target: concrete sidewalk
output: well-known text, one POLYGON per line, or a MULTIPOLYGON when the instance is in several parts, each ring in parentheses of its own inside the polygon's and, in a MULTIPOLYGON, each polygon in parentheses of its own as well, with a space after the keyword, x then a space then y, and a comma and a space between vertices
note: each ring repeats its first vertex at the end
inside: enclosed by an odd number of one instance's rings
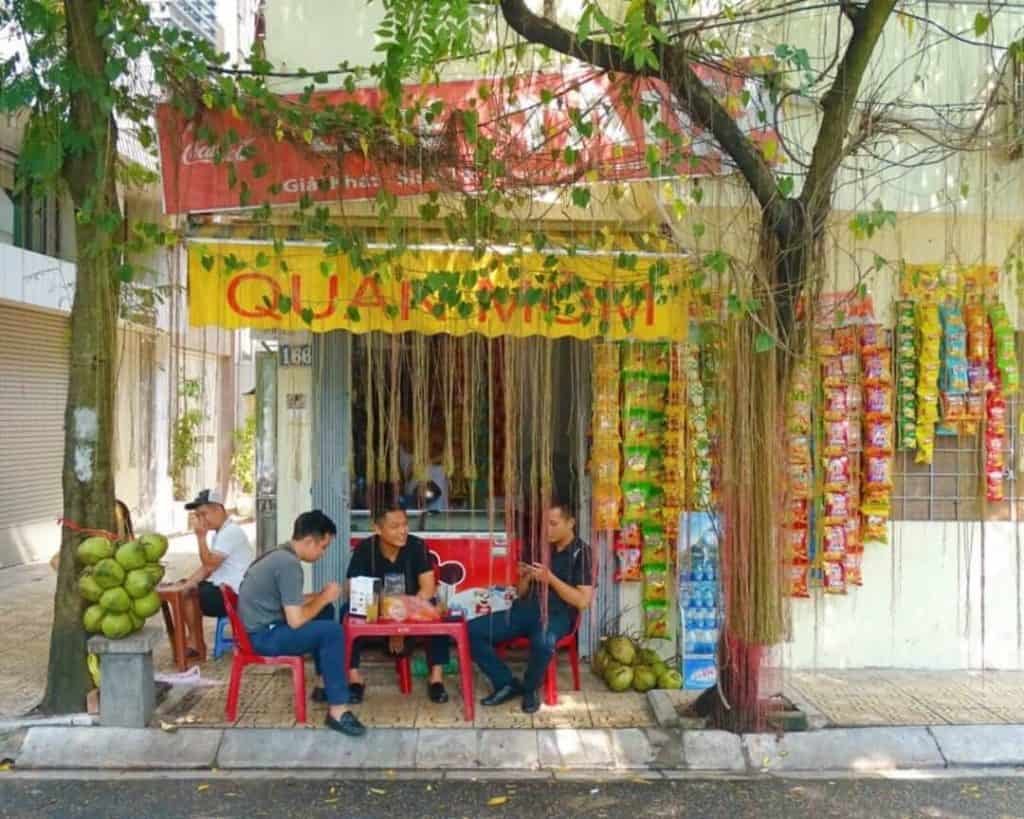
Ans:
POLYGON ((172 731, 89 727, 36 726, 0 736, 0 756, 16 771, 63 771, 212 772, 275 771, 288 774, 356 771, 436 778, 444 774, 518 778, 564 774, 600 777, 630 775, 669 777, 704 775, 881 775, 900 771, 949 772, 985 769, 1004 777, 1011 769, 1024 768, 1024 725, 960 726, 840 729, 791 734, 781 738, 765 734, 739 736, 717 731, 666 731, 659 729, 558 729, 536 730, 464 729, 373 729, 364 739, 354 740, 324 730, 207 728, 172 731))

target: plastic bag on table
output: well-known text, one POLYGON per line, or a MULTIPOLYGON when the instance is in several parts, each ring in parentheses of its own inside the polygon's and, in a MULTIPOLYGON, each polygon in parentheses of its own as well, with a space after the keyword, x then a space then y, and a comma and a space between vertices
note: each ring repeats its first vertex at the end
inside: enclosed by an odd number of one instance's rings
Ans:
POLYGON ((385 621, 402 622, 435 622, 440 620, 440 614, 437 608, 423 599, 413 595, 390 595, 382 598, 380 619, 385 621))

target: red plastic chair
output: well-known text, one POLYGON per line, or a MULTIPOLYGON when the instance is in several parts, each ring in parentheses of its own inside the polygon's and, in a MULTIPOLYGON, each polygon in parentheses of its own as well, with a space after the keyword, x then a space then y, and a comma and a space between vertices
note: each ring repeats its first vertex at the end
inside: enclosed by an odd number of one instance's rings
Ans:
MULTIPOLYGON (((557 666, 558 652, 562 649, 567 650, 573 679, 574 690, 579 691, 581 687, 579 650, 578 645, 578 628, 583 616, 581 612, 576 618, 572 631, 556 643, 554 654, 545 672, 544 684, 545 698, 545 703, 550 706, 558 705, 558 688, 557 683, 558 673, 557 666)), ((502 643, 496 647, 498 654, 503 660, 508 649, 529 649, 529 638, 516 638, 502 643)))
POLYGON ((243 671, 248 665, 287 666, 291 668, 295 701, 295 719, 299 724, 307 722, 304 660, 303 656, 264 656, 254 651, 248 635, 237 612, 238 597, 235 591, 225 584, 220 587, 225 607, 235 640, 235 647, 225 710, 226 720, 233 723, 237 718, 238 702, 243 671))

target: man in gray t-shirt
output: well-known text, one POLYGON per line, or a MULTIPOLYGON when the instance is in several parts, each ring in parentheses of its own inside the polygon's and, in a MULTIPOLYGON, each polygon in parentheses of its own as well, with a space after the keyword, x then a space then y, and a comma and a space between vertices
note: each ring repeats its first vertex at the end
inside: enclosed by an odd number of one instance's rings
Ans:
POLYGON ((302 513, 296 520, 290 543, 265 555, 250 565, 239 588, 239 614, 255 651, 266 656, 299 656, 312 653, 324 686, 314 689, 313 699, 328 702, 327 726, 353 738, 364 735, 366 729, 348 707, 349 695, 345 672, 344 634, 342 626, 335 620, 333 604, 340 598, 342 587, 338 582, 330 582, 318 593, 304 595, 302 561, 313 563, 323 556, 337 532, 335 524, 320 510, 302 513))

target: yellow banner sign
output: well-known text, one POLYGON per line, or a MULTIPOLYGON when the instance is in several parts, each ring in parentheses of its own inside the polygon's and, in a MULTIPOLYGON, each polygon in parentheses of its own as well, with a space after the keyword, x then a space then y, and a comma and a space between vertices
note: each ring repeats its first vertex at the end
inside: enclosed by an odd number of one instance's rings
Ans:
POLYGON ((687 330, 686 262, 678 257, 597 255, 487 254, 480 258, 464 250, 411 250, 366 274, 353 268, 347 255, 326 256, 321 246, 287 245, 277 254, 268 243, 192 243, 188 255, 190 321, 195 326, 323 332, 340 329, 356 333, 375 331, 463 335, 474 332, 489 336, 532 336, 653 340, 685 340, 687 330))

